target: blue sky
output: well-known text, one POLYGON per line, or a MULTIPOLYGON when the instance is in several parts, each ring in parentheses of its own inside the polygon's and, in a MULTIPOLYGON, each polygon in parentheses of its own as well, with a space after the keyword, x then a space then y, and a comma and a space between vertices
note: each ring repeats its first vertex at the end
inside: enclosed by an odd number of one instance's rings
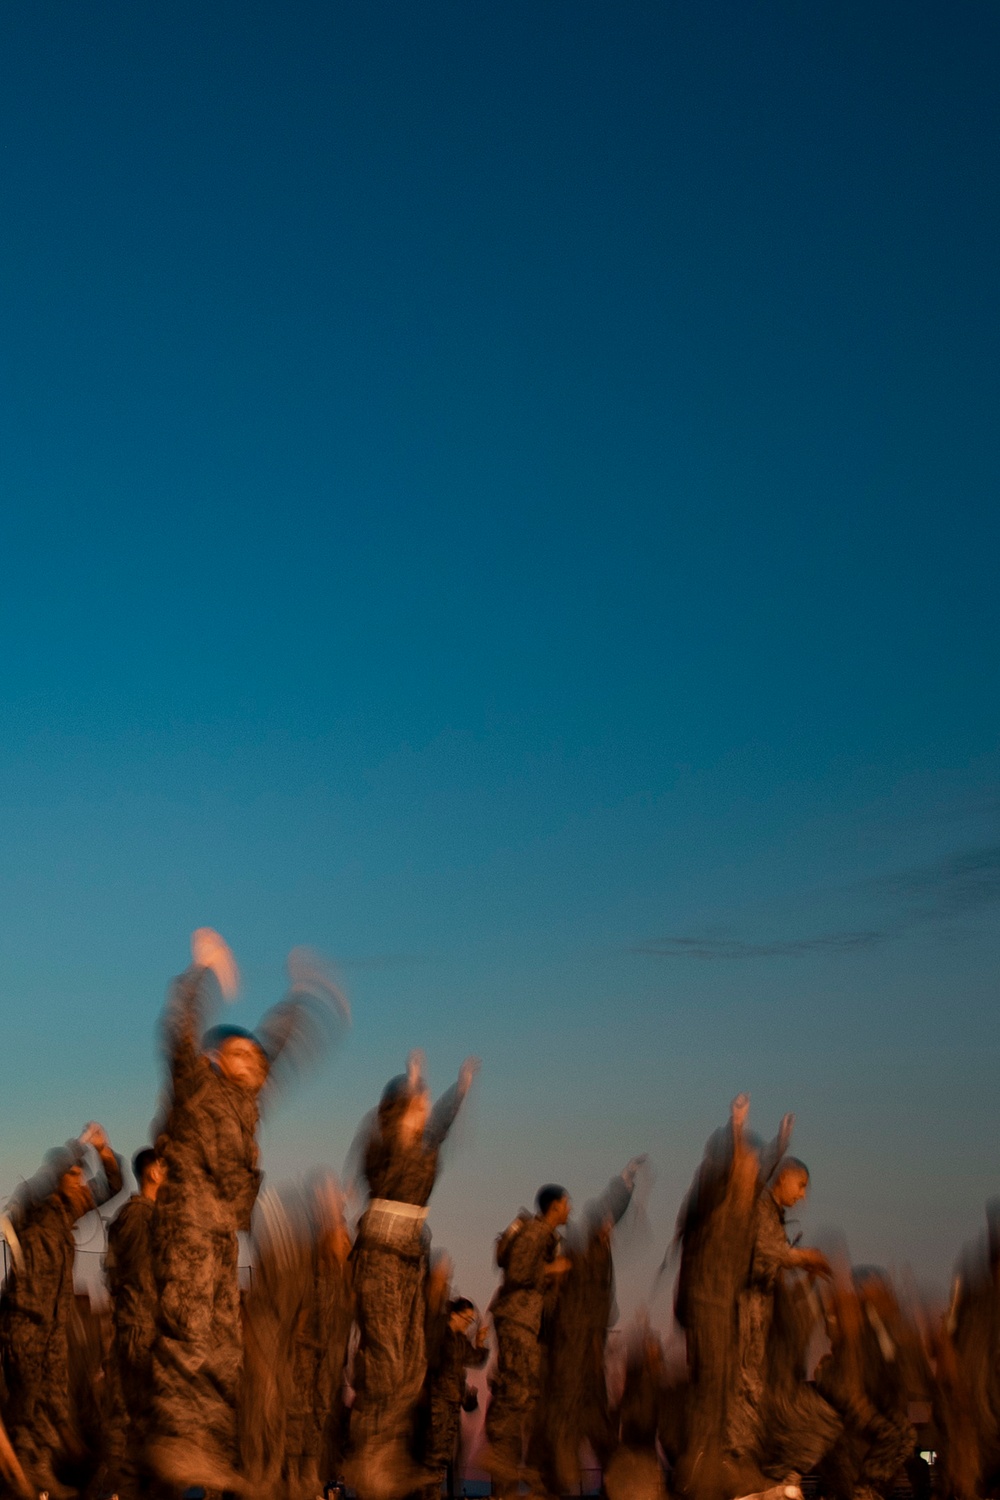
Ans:
POLYGON ((908 1262, 939 1283, 996 1188, 996 973, 1000 862, 997 732, 997 12, 988 4, 908 5, 252 4, 8 8, 3 25, 0 430, 2 596, 0 1192, 93 1115, 130 1151, 142 1143, 157 1087, 155 1017, 193 926, 217 925, 244 964, 247 1020, 280 994, 283 953, 309 941, 340 963, 357 1018, 350 1040, 266 1125, 265 1162, 274 1177, 343 1156, 357 1120, 414 1043, 426 1046, 433 1082, 445 1086, 468 1051, 485 1059, 473 1116, 435 1199, 434 1226, 476 1296, 488 1289, 491 1238, 542 1179, 558 1178, 582 1199, 637 1149, 653 1155, 652 1242, 632 1272, 635 1298, 655 1264, 704 1138, 745 1086, 762 1129, 792 1107, 815 1181, 808 1226, 841 1225, 859 1258, 908 1262))

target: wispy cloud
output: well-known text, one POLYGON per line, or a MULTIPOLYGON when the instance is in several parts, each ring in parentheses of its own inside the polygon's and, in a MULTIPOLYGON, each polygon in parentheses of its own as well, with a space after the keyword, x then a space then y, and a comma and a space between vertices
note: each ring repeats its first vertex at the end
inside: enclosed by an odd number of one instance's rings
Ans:
POLYGON ((751 940, 674 934, 630 946, 634 954, 667 959, 727 960, 732 961, 762 958, 790 958, 817 953, 844 954, 870 949, 900 937, 911 930, 979 913, 1000 905, 1000 844, 958 851, 929 864, 875 878, 852 889, 878 899, 883 906, 887 900, 898 908, 891 918, 876 926, 790 938, 751 940))
POLYGON ((950 918, 1000 903, 1000 844, 960 851, 930 864, 880 878, 872 882, 872 888, 905 901, 920 904, 910 914, 910 922, 950 918))
POLYGON ((668 937, 633 946, 630 951, 638 954, 666 958, 691 958, 703 960, 736 960, 773 957, 791 957, 814 952, 844 952, 870 948, 886 941, 890 933, 873 930, 847 932, 836 932, 794 939, 783 939, 755 942, 733 939, 716 939, 687 936, 668 937))

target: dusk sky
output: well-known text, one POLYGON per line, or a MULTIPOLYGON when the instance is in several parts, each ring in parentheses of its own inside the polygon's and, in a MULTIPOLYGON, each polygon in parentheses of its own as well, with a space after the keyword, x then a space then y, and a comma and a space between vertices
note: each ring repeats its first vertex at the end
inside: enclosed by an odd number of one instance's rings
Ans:
POLYGON ((351 1036, 266 1122, 263 1165, 276 1183, 321 1162, 339 1170, 357 1122, 418 1044, 438 1092, 474 1052, 483 1074, 430 1209, 435 1240, 456 1254, 459 1290, 489 1296, 493 1237, 544 1180, 561 1180, 581 1203, 638 1150, 654 1164, 649 1234, 622 1273, 626 1312, 647 1289, 705 1139, 743 1088, 762 1132, 795 1110, 797 1150, 814 1172, 804 1231, 840 1228, 858 1260, 910 1266, 938 1289, 1000 1184, 997 1119, 1000 870, 998 557, 1000 12, 994 4, 574 3, 39 3, 3 9, 0 426, 4 727, 0 751, 0 1198, 54 1145, 97 1117, 126 1156, 144 1143, 159 1084, 156 1019, 195 926, 216 926, 234 947, 246 984, 233 1018, 251 1024, 281 992, 284 954, 308 942, 338 963, 355 1012, 351 1036))

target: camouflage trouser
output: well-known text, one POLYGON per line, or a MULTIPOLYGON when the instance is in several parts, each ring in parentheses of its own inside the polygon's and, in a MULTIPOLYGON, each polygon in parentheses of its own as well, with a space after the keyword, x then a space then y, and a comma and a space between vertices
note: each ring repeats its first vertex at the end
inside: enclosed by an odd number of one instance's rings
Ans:
POLYGON ((363 1247, 357 1256, 355 1276, 356 1316, 359 1330, 362 1379, 352 1414, 352 1442, 356 1445, 383 1438, 392 1439, 411 1429, 426 1373, 424 1263, 384 1247, 372 1245, 363 1247))
POLYGON ((427 1468, 443 1476, 455 1453, 460 1429, 461 1404, 436 1392, 432 1392, 430 1403, 428 1434, 424 1461, 427 1468))
POLYGON ((115 1386, 113 1401, 114 1425, 121 1430, 111 1435, 110 1448, 116 1493, 124 1500, 151 1493, 155 1488, 148 1471, 145 1455, 150 1433, 152 1400, 152 1334, 148 1329, 118 1329, 113 1349, 114 1361, 113 1377, 115 1386))
POLYGON ((159 1305, 157 1335, 153 1350, 151 1424, 154 1441, 193 1456, 190 1484, 202 1482, 205 1457, 214 1464, 233 1467, 237 1461, 237 1399, 242 1363, 242 1338, 238 1278, 238 1245, 235 1231, 207 1228, 179 1219, 164 1225, 155 1245, 159 1305))
POLYGON ((857 1489, 868 1488, 887 1495, 890 1491, 896 1476, 912 1453, 916 1442, 915 1431, 904 1418, 892 1419, 877 1417, 863 1430, 849 1423, 820 1466, 824 1489, 834 1500, 851 1500, 857 1489))
POLYGON ((30 1473, 50 1465, 60 1451, 69 1425, 67 1367, 60 1361, 61 1379, 53 1368, 50 1347, 51 1330, 26 1318, 17 1318, 7 1327, 0 1352, 7 1395, 4 1419, 10 1441, 23 1467, 30 1473))
POLYGON ((503 1318, 494 1321, 498 1344, 498 1363, 492 1382, 492 1395, 486 1418, 486 1433, 494 1455, 506 1471, 514 1471, 520 1466, 526 1425, 535 1412, 539 1397, 541 1365, 541 1348, 537 1334, 519 1323, 503 1318))

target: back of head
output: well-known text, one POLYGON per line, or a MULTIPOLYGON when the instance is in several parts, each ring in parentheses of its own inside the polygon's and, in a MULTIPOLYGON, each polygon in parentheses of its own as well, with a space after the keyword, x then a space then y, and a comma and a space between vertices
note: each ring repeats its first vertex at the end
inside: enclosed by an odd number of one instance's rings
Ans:
POLYGON ((159 1158, 156 1150, 151 1147, 145 1147, 134 1154, 132 1161, 132 1171, 136 1182, 141 1188, 146 1173, 156 1163, 159 1158))
POLYGON ((475 1308, 474 1303, 466 1297, 460 1296, 451 1300, 448 1305, 449 1314, 469 1312, 474 1312, 475 1308))
POLYGON ((557 1184, 550 1183, 542 1186, 536 1194, 536 1205, 538 1213, 543 1216, 548 1212, 552 1205, 568 1197, 567 1189, 557 1184))

